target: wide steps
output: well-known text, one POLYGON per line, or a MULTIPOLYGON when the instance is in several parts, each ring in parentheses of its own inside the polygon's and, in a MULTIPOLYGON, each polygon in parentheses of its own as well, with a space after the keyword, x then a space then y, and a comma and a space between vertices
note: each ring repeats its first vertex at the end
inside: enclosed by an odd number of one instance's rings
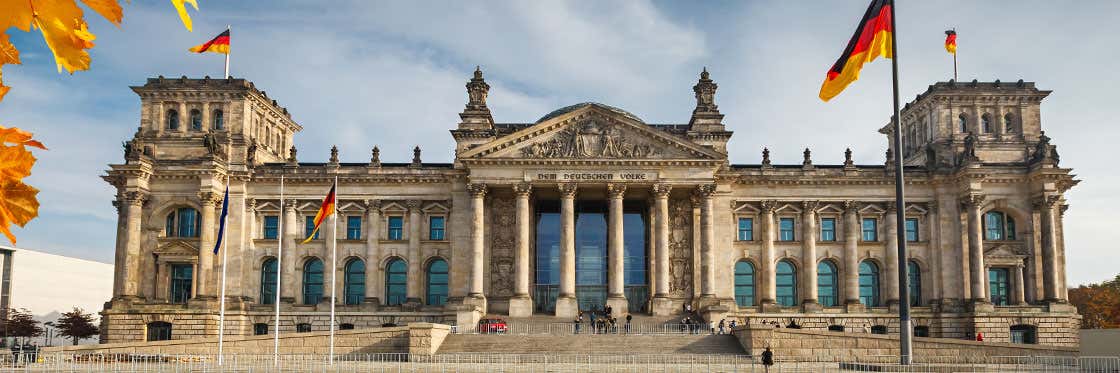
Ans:
POLYGON ((549 335, 499 335, 453 334, 448 336, 439 349, 437 354, 628 354, 714 354, 743 355, 745 352, 735 337, 728 335, 549 335))

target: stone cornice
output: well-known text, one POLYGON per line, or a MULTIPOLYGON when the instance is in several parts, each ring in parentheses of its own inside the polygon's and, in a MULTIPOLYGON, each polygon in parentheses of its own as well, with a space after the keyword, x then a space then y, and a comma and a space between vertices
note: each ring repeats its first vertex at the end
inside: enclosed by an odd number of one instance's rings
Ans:
POLYGON ((460 163, 469 166, 556 166, 651 166, 674 167, 705 167, 718 168, 727 162, 723 160, 685 159, 571 159, 567 158, 557 159, 487 158, 459 158, 460 163))

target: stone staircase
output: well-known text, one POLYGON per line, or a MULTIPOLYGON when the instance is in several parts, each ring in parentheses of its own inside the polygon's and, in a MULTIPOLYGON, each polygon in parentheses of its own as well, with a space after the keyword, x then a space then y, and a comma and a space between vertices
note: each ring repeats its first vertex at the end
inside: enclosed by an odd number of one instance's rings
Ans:
POLYGON ((447 337, 437 352, 438 355, 449 354, 534 354, 557 355, 577 354, 598 355, 689 355, 697 354, 714 355, 746 355, 737 338, 729 335, 713 335, 705 334, 697 335, 679 334, 645 335, 609 334, 599 335, 582 334, 552 335, 537 334, 525 335, 499 335, 453 334, 447 337))

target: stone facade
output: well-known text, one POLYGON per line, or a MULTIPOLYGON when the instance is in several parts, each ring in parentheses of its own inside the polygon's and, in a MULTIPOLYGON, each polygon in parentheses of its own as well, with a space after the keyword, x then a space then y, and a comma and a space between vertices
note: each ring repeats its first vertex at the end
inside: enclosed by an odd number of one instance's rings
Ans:
POLYGON ((932 337, 967 338, 980 331, 994 341, 1010 341, 1010 326, 1028 327, 1040 344, 1076 345, 1079 317, 1066 301, 1063 194, 1077 183, 1040 127, 1039 105, 1048 94, 1029 83, 936 83, 903 110, 904 149, 890 151, 883 165, 855 165, 848 151, 842 164, 817 164, 807 148, 802 165, 772 165, 766 149, 759 164, 732 164, 727 155, 728 132, 714 99, 716 85, 705 70, 694 88, 697 104, 688 124, 648 124, 630 112, 593 102, 558 109, 533 123, 496 123, 486 103, 489 87, 478 70, 467 84, 468 102, 452 135, 457 144, 453 163, 423 163, 419 147, 410 163, 384 163, 376 146, 368 163, 340 163, 334 147, 327 163, 299 163, 292 139, 302 128, 263 91, 243 79, 152 79, 134 89, 141 97, 140 128, 125 146, 125 163, 111 165, 105 179, 117 188, 118 230, 114 295, 104 310, 103 342, 141 341, 153 321, 172 324, 171 339, 215 335, 222 260, 213 254, 223 190, 230 188, 230 209, 225 240, 227 329, 244 336, 273 321, 273 285, 279 291, 282 330, 326 330, 333 278, 340 324, 363 326, 416 321, 472 325, 486 312, 517 317, 545 314, 568 320, 591 303, 611 305, 615 311, 673 315, 688 303, 710 318, 793 321, 810 328, 867 324, 897 329, 894 316, 905 287, 897 279, 899 231, 907 231, 908 261, 917 267, 913 319, 932 337), (338 179, 338 229, 329 223, 308 244, 300 244, 325 192, 338 179), (904 163, 907 181, 906 227, 894 223, 893 153, 904 163), (331 258, 330 242, 337 242, 338 263, 318 265, 331 258), (833 277, 817 272, 831 265, 833 277), (860 277, 860 267, 875 273, 860 277))

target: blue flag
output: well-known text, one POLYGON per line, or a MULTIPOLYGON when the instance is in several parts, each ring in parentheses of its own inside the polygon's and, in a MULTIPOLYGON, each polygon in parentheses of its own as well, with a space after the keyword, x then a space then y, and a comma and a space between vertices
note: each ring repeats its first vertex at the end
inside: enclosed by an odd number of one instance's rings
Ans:
POLYGON ((227 184, 224 196, 222 205, 222 209, 220 217, 220 227, 218 232, 218 236, 213 250, 213 254, 217 254, 224 238, 224 229, 225 229, 228 211, 229 195, 229 190, 227 184))

